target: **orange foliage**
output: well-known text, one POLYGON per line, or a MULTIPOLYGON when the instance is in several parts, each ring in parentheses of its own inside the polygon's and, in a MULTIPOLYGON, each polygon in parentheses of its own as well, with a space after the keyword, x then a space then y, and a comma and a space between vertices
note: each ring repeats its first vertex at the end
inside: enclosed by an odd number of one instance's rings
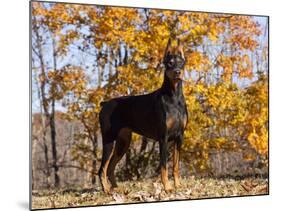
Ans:
MULTIPOLYGON (((167 42, 169 37, 180 39, 186 56, 185 77, 189 76, 184 90, 190 116, 187 130, 185 132, 185 140, 183 148, 183 156, 189 157, 189 152, 194 152, 195 160, 193 164, 199 169, 203 170, 207 168, 208 154, 212 149, 242 149, 242 145, 246 142, 261 155, 266 156, 268 151, 267 141, 268 135, 268 95, 266 69, 256 82, 252 82, 245 88, 239 87, 239 80, 245 79, 252 80, 254 75, 253 61, 250 56, 259 45, 258 38, 261 34, 261 29, 259 25, 252 17, 248 16, 155 10, 148 10, 129 8, 118 8, 64 4, 53 4, 47 8, 43 7, 41 3, 33 2, 33 14, 42 25, 47 27, 56 37, 58 41, 57 47, 59 56, 66 56, 68 52, 68 46, 76 40, 82 39, 79 49, 89 48, 94 49, 97 55, 105 55, 98 58, 98 66, 95 70, 99 75, 101 81, 99 85, 92 85, 85 75, 85 70, 78 67, 70 67, 62 70, 49 71, 48 76, 51 86, 50 93, 58 100, 64 100, 70 119, 76 118, 81 121, 94 132, 98 130, 97 116, 100 108, 100 102, 105 99, 122 95, 140 94, 149 92, 159 87, 163 77, 159 74, 162 67, 161 63, 167 42), (85 36, 83 28, 87 24, 89 33, 85 36), (64 29, 70 25, 75 26, 70 29, 64 29), (105 80, 101 75, 108 75, 105 80)), ((91 131, 87 131, 89 136, 91 131)))

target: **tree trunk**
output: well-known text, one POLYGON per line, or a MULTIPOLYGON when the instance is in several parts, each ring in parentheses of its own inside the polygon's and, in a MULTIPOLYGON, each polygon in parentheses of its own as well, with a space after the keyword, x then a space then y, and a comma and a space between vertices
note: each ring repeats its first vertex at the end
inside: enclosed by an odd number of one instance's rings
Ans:
POLYGON ((91 173, 92 181, 91 181, 93 186, 94 185, 95 185, 97 181, 97 159, 99 158, 97 158, 98 136, 97 131, 93 134, 94 136, 92 142, 92 144, 94 155, 95 156, 92 161, 92 169, 91 173))
POLYGON ((47 142, 46 125, 46 121, 45 117, 49 117, 48 107, 48 103, 46 97, 45 91, 46 79, 45 66, 44 62, 43 55, 42 45, 40 41, 41 40, 36 23, 34 26, 33 30, 35 33, 37 39, 36 40, 37 48, 39 51, 37 54, 38 57, 40 62, 40 69, 41 71, 39 75, 39 82, 37 78, 38 77, 36 74, 35 78, 38 88, 38 97, 40 100, 40 109, 42 125, 42 133, 43 149, 44 153, 45 165, 46 170, 43 172, 46 174, 47 180, 47 188, 51 187, 50 186, 50 175, 51 175, 49 167, 48 147, 47 142))
MULTIPOLYGON (((50 119, 51 140, 52 155, 53 159, 52 166, 54 170, 54 177, 55 181, 54 183, 55 187, 58 187, 60 184, 60 179, 58 174, 59 168, 57 164, 58 160, 57 156, 56 137, 56 133, 55 114, 55 97, 53 96, 51 96, 51 114, 49 119, 50 119)), ((55 72, 57 69, 57 65, 56 58, 55 39, 56 38, 52 37, 53 56, 53 62, 55 72)))
POLYGON ((51 137, 51 141, 52 155, 53 159, 52 166, 54 170, 54 177, 55 181, 54 183, 55 187, 58 187, 60 183, 60 179, 58 174, 59 168, 57 164, 58 159, 57 158, 56 140, 56 134, 55 117, 55 100, 52 100, 52 111, 50 117, 50 123, 51 137))

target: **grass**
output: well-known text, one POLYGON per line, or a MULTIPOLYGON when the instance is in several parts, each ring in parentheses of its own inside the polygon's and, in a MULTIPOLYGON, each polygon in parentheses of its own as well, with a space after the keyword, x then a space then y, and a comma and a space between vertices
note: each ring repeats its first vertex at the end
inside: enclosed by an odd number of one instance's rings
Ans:
POLYGON ((148 179, 144 181, 127 181, 118 183, 119 187, 110 194, 106 194, 101 191, 100 187, 87 189, 75 188, 77 189, 64 189, 48 191, 49 190, 33 191, 32 196, 32 208, 34 209, 67 207, 90 206, 110 204, 135 203, 140 202, 166 201, 169 200, 197 199, 202 198, 227 197, 232 196, 259 195, 268 194, 268 180, 261 178, 249 178, 237 180, 227 178, 221 179, 189 177, 181 180, 181 188, 177 189, 170 193, 166 193, 163 189, 159 179, 148 179))

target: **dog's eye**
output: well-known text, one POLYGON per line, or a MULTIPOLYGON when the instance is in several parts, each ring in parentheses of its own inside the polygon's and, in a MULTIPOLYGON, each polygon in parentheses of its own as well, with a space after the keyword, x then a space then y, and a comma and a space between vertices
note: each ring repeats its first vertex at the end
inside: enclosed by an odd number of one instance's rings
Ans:
POLYGON ((182 60, 178 60, 179 67, 180 66, 184 66, 185 62, 182 60))
POLYGON ((184 62, 183 61, 183 59, 179 58, 177 58, 177 62, 180 63, 184 62))

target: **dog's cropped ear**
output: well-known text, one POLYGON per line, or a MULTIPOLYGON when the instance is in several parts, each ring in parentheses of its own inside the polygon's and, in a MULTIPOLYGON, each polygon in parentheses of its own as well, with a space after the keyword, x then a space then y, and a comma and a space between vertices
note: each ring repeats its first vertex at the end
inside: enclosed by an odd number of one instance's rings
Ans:
POLYGON ((170 56, 171 54, 170 50, 172 49, 170 49, 171 45, 171 38, 169 37, 165 50, 163 60, 164 62, 165 60, 169 54, 170 56))
POLYGON ((168 62, 170 57, 172 54, 170 50, 168 50, 165 55, 164 59, 163 60, 164 65, 168 62))
POLYGON ((177 47, 178 45, 177 50, 180 54, 183 59, 185 59, 183 48, 182 44, 179 38, 177 40, 177 47))

